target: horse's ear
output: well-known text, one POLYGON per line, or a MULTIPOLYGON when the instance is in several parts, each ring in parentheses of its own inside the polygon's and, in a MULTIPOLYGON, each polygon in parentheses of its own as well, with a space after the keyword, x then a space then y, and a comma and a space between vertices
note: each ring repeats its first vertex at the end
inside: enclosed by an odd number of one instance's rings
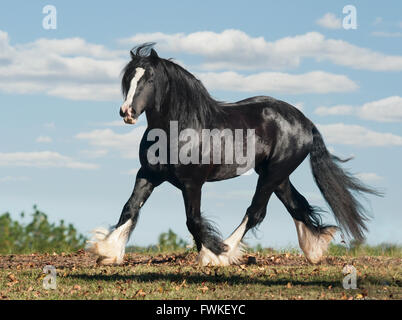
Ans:
POLYGON ((134 59, 136 55, 134 51, 132 50, 134 49, 130 50, 130 53, 131 59, 134 59))
POLYGON ((152 48, 150 52, 150 57, 154 58, 158 58, 159 57, 156 51, 152 48))

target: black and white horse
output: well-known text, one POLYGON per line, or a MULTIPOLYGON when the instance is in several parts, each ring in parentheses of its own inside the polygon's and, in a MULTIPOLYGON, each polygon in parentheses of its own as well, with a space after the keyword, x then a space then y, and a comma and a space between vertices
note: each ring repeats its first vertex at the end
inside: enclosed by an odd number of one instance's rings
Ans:
POLYGON ((354 192, 377 193, 339 167, 340 159, 329 153, 316 126, 297 109, 286 102, 263 96, 253 97, 234 103, 225 103, 214 100, 200 81, 182 67, 169 60, 160 58, 149 43, 131 50, 131 60, 123 70, 122 89, 125 99, 119 113, 127 124, 134 124, 140 115, 145 112, 148 126, 140 145, 139 155, 141 167, 137 174, 133 192, 123 209, 117 225, 111 230, 96 229, 94 238, 89 244, 89 250, 97 254, 101 264, 119 264, 123 262, 126 244, 136 224, 140 210, 154 189, 166 180, 181 190, 184 199, 188 228, 193 237, 199 253, 199 264, 226 265, 238 263, 244 250, 241 240, 247 232, 262 222, 265 216, 268 202, 273 192, 281 200, 294 220, 300 246, 306 257, 312 263, 319 263, 338 227, 323 225, 318 210, 310 205, 289 181, 289 176, 309 154, 313 176, 323 196, 328 203, 342 232, 358 240, 364 239, 366 215, 363 208, 355 197, 354 192), (233 178, 248 170, 252 166, 259 176, 254 196, 239 227, 226 240, 222 240, 217 231, 203 216, 200 211, 202 186, 206 182, 223 180, 233 178), (178 162, 177 153, 179 149, 182 156, 206 155, 198 139, 189 146, 188 137, 172 134, 171 124, 175 122, 178 132, 190 131, 199 135, 218 130, 221 134, 217 140, 210 136, 204 144, 214 147, 218 144, 219 150, 218 159, 210 152, 206 160, 178 162), (235 136, 235 130, 249 130, 254 132, 252 165, 230 161, 226 157, 231 154, 244 153, 246 145, 251 143, 246 135, 236 136, 241 138, 233 143, 229 138, 235 136), (170 146, 164 149, 161 143, 155 153, 156 132, 167 133, 164 140, 160 134, 158 142, 168 141, 170 146), (168 161, 154 161, 162 158, 168 161))

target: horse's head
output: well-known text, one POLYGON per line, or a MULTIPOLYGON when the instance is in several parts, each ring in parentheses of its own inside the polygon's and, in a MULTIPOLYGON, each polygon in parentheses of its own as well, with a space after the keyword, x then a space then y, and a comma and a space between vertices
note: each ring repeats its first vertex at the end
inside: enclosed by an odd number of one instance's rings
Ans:
POLYGON ((125 123, 131 124, 135 124, 139 116, 146 110, 151 108, 155 108, 159 109, 162 97, 162 93, 165 89, 164 72, 158 72, 158 67, 160 67, 160 59, 154 49, 152 49, 153 44, 145 44, 130 51, 131 56, 131 60, 123 70, 122 85, 122 89, 125 100, 120 109, 120 114, 124 119, 125 123))

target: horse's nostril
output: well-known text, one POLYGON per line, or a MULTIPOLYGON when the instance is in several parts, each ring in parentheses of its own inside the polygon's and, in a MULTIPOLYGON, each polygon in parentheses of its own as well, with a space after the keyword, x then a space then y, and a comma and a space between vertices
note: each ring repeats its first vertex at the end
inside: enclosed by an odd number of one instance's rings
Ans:
POLYGON ((124 118, 125 114, 122 109, 121 107, 119 113, 122 118, 123 116, 124 118))

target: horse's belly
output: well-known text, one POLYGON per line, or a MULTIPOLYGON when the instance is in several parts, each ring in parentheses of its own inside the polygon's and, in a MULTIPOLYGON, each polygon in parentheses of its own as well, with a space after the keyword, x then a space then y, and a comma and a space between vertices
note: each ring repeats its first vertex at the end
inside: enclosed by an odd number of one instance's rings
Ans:
POLYGON ((214 168, 210 173, 207 178, 207 181, 211 182, 212 181, 217 181, 229 179, 237 177, 244 174, 247 174, 252 171, 254 166, 244 167, 239 167, 232 165, 219 165, 214 168))

